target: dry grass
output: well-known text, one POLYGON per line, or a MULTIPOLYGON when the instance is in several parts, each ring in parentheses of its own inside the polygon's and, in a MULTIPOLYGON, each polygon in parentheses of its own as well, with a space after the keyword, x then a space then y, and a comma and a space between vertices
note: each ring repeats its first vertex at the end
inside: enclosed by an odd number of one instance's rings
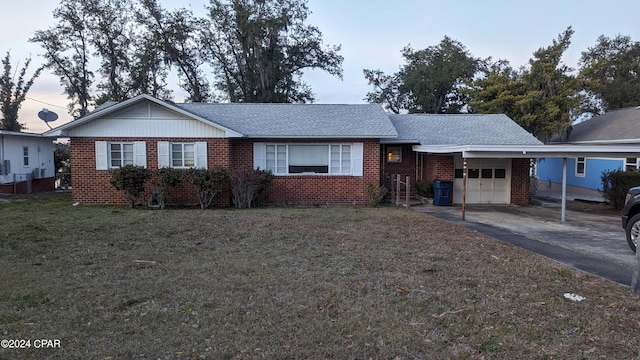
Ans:
POLYGON ((640 302, 627 288, 581 272, 469 230, 411 210, 392 208, 277 208, 246 210, 208 210, 175 209, 159 211, 131 210, 117 207, 71 206, 67 195, 0 203, 0 290, 0 339, 61 339, 60 349, 0 349, 1 359, 120 359, 329 358, 352 359, 525 359, 634 359, 640 350, 640 302), (562 297, 567 291, 587 297, 584 302, 573 302, 562 297))

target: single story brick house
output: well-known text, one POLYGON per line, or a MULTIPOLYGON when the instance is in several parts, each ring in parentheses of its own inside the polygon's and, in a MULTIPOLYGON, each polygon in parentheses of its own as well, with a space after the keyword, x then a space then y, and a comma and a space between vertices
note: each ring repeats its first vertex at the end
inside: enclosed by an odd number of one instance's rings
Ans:
POLYGON ((51 191, 55 189, 54 138, 44 136, 40 134, 0 130, 0 193, 26 193, 46 191, 51 191))
MULTIPOLYGON (((86 116, 49 131, 45 135, 70 138, 74 201, 86 204, 125 204, 123 195, 110 186, 111 169, 127 164, 141 165, 151 169, 167 166, 178 168, 222 166, 230 170, 247 167, 271 170, 276 175, 264 201, 275 205, 352 204, 365 204, 369 202, 367 189, 369 184, 384 184, 385 179, 395 174, 410 175, 413 183, 418 179, 455 181, 454 202, 461 202, 461 194, 455 194, 460 185, 463 162, 469 162, 469 189, 466 203, 504 203, 529 204, 529 158, 520 153, 519 146, 541 145, 536 139, 504 115, 390 115, 378 104, 339 105, 319 104, 176 103, 163 101, 147 95, 141 95, 123 102, 105 104, 86 116)), ((167 203, 191 205, 197 202, 190 187, 184 183, 167 199, 167 203)), ((216 206, 230 206, 230 197, 228 191, 217 199, 216 206)))

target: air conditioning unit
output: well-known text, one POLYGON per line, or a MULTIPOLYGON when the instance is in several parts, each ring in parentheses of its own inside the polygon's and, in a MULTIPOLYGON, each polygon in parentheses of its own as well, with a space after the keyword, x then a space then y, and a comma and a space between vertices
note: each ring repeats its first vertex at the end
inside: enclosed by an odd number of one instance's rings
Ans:
POLYGON ((45 178, 45 170, 47 169, 41 168, 40 171, 40 178, 45 178))
POLYGON ((37 179, 40 178, 40 169, 38 168, 34 168, 32 171, 32 177, 33 179, 37 179))

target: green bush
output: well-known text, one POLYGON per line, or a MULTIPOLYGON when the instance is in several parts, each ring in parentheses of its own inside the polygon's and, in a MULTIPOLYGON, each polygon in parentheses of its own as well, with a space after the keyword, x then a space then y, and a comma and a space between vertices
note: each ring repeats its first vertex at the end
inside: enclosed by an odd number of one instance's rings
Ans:
POLYGON ((383 186, 379 186, 378 184, 369 184, 368 187, 368 194, 371 205, 375 207, 380 204, 386 195, 388 190, 387 189, 387 188, 383 186))
POLYGON ((636 171, 628 171, 617 170, 613 171, 603 171, 601 179, 602 179, 603 191, 603 196, 610 206, 618 210, 622 209, 624 205, 626 194, 631 187, 640 186, 640 172, 636 171))
POLYGON ((177 186, 182 181, 182 173, 180 170, 168 167, 163 167, 154 171, 151 177, 152 191, 152 200, 155 200, 160 208, 164 210, 165 204, 165 200, 170 188, 177 186))
POLYGON ((433 198, 434 195, 432 182, 424 179, 420 179, 422 180, 417 180, 415 185, 416 187, 416 191, 418 195, 427 198, 433 198))
POLYGON ((218 166, 211 169, 202 169, 190 168, 185 173, 186 178, 192 185, 196 191, 201 209, 205 209, 209 207, 212 201, 218 193, 222 190, 223 186, 227 183, 229 178, 228 173, 223 167, 218 166))
POLYGON ((132 208, 135 206, 137 200, 144 191, 145 182, 150 178, 150 173, 148 169, 140 166, 128 165, 112 170, 112 178, 109 183, 115 188, 124 192, 128 199, 132 208))
POLYGON ((269 187, 274 176, 270 170, 266 170, 254 169, 250 167, 240 169, 236 169, 231 172, 232 192, 232 200, 234 205, 239 208, 250 208, 257 203, 261 196, 269 187))

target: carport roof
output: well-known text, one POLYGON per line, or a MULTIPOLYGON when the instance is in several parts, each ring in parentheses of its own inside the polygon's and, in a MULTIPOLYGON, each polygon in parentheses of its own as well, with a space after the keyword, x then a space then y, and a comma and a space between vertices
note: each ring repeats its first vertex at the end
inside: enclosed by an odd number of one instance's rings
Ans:
POLYGON ((554 157, 558 158, 579 157, 637 157, 640 152, 640 147, 636 145, 624 144, 582 144, 578 143, 545 145, 504 114, 394 114, 388 116, 398 132, 398 138, 382 139, 381 144, 413 144, 413 151, 438 154, 461 153, 464 158, 537 158, 554 157))

